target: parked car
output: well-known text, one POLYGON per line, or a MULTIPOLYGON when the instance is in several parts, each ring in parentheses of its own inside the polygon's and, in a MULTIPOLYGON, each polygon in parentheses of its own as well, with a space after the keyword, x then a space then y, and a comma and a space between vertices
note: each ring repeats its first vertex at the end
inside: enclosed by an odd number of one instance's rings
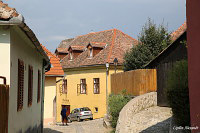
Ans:
POLYGON ((82 107, 84 108, 77 108, 73 110, 72 111, 69 115, 68 118, 68 122, 71 122, 77 120, 79 122, 85 119, 88 119, 93 120, 93 115, 91 110, 87 107, 82 107))

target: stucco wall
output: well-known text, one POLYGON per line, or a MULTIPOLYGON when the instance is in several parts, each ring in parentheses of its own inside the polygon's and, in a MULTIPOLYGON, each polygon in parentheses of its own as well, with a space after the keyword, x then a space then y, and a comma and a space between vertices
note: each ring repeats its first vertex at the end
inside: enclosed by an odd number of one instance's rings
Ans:
POLYGON ((54 108, 53 104, 54 100, 56 97, 56 77, 54 77, 46 76, 45 79, 45 87, 44 102, 44 122, 46 122, 44 123, 53 122, 53 108, 54 108))
MULTIPOLYGON (((6 29, 5 26, 0 26, 0 76, 2 76, 6 77, 7 81, 8 86, 10 83, 10 33, 9 29, 6 29)), ((3 83, 1 79, 0 82, 1 85, 3 83)))
MULTIPOLYGON (((59 84, 63 84, 60 81, 57 85, 57 122, 61 122, 60 110, 61 112, 61 105, 70 105, 70 110, 71 112, 74 108, 85 107, 89 107, 93 113, 93 117, 94 119, 103 117, 106 113, 106 68, 104 67, 95 67, 91 68, 81 68, 77 70, 71 70, 64 73, 68 75, 65 78, 67 79, 67 83, 68 93, 66 94, 62 94, 60 93, 59 84), (77 94, 77 84, 80 84, 80 79, 86 79, 87 89, 87 94, 77 94), (100 94, 94 94, 93 89, 93 78, 99 78, 100 80, 100 94), (95 107, 98 107, 98 112, 95 112, 95 107)), ((108 91, 109 95, 111 93, 110 76, 110 75, 114 73, 114 69, 110 69, 109 71, 108 82, 108 91)), ((123 70, 118 70, 119 73, 123 70)))
MULTIPOLYGON (((41 131, 40 126, 41 128, 41 102, 43 102, 42 98, 38 104, 37 101, 37 94, 38 70, 40 70, 42 76, 42 73, 43 61, 41 56, 31 42, 19 28, 15 26, 12 26, 10 30, 11 34, 10 36, 11 38, 11 66, 10 80, 11 82, 10 87, 10 91, 9 112, 9 125, 8 130, 9 128, 9 133, 26 132, 24 131, 32 132, 41 131), (17 111, 17 97, 18 87, 17 89, 18 83, 18 59, 20 59, 24 61, 25 70, 24 73, 24 87, 23 108, 21 111, 17 111), (32 106, 28 107, 28 66, 29 64, 33 66, 33 93, 32 106)), ((42 82, 41 84, 41 91, 40 93, 42 97, 42 82)))
POLYGON ((157 104, 157 93, 155 92, 149 92, 151 93, 147 93, 143 95, 137 97, 128 102, 123 108, 120 112, 118 120, 116 129, 116 133, 127 133, 129 132, 128 128, 129 129, 133 115, 144 109, 148 108, 152 106, 156 106, 157 104))

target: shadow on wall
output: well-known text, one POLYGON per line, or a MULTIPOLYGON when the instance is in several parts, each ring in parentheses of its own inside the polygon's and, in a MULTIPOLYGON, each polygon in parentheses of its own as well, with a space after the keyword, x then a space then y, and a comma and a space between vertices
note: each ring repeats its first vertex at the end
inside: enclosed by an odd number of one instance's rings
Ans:
POLYGON ((50 129, 51 128, 44 128, 43 131, 43 133, 62 133, 62 132, 50 129))
POLYGON ((152 126, 147 128, 148 129, 146 129, 140 132, 143 133, 168 133, 170 128, 171 118, 171 117, 167 119, 152 126))

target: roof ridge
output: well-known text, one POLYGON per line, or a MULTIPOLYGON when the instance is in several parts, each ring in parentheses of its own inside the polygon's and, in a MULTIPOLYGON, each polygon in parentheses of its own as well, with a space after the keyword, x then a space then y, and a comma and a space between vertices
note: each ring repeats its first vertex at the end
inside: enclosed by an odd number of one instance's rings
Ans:
POLYGON ((108 29, 110 30, 105 30, 96 32, 92 32, 82 35, 78 35, 80 36, 74 37, 76 38, 84 36, 91 34, 95 34, 107 31, 111 31, 115 29, 108 29))
POLYGON ((120 30, 116 29, 118 31, 125 35, 131 39, 135 41, 139 41, 129 35, 120 30))
POLYGON ((116 36, 116 30, 118 29, 114 29, 113 38, 112 36, 112 41, 109 52, 107 60, 108 63, 109 61, 111 56, 112 50, 113 47, 115 42, 116 36))

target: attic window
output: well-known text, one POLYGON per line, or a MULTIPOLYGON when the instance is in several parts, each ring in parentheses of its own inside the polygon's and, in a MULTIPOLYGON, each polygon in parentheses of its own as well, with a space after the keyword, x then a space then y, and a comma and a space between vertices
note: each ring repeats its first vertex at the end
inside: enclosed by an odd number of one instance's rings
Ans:
POLYGON ((89 50, 89 57, 92 58, 93 56, 93 51, 91 47, 89 50))
POLYGON ((73 59, 72 52, 70 52, 69 55, 71 57, 69 57, 71 61, 73 59))

